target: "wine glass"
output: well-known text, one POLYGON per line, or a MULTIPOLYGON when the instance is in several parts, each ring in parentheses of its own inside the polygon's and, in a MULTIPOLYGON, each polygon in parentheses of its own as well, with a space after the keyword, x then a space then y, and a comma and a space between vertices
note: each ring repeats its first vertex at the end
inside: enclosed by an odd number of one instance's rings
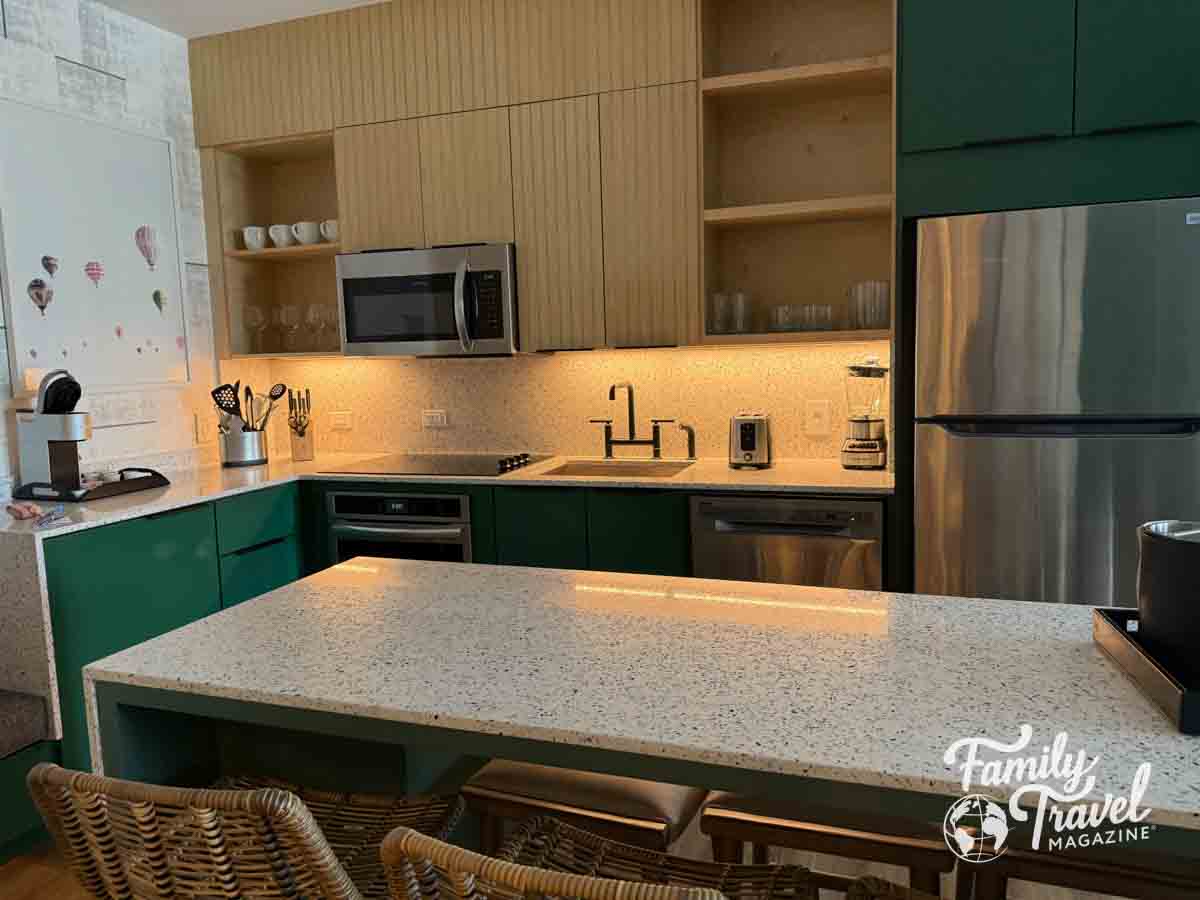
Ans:
POLYGON ((252 305, 245 308, 244 323, 249 338, 250 352, 258 354, 266 351, 265 340, 265 334, 268 327, 268 317, 263 307, 252 305))
POLYGON ((282 343, 284 352, 295 352, 299 351, 301 320, 299 307, 294 304, 285 304, 279 308, 280 322, 283 338, 282 343))
POLYGON ((306 345, 308 349, 315 350, 324 349, 324 340, 325 318, 322 304, 312 303, 305 308, 304 319, 306 345))

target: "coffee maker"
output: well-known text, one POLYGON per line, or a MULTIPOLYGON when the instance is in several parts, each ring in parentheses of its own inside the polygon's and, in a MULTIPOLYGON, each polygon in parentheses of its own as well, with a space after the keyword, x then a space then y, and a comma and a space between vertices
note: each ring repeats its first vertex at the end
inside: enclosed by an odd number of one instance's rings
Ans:
POLYGON ((81 478, 79 462, 79 445, 92 437, 91 414, 74 410, 83 393, 78 381, 66 370, 53 370, 44 377, 39 387, 35 408, 16 410, 19 485, 11 492, 14 499, 80 502, 169 485, 169 480, 152 469, 125 468, 121 470, 117 480, 86 485, 81 478))

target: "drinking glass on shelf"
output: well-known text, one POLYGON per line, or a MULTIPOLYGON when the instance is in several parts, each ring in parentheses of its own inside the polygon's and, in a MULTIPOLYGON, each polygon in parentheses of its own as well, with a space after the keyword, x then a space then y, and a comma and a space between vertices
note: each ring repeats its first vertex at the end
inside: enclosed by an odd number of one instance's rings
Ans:
POLYGON ((301 321, 299 308, 293 304, 285 304, 279 308, 280 318, 280 323, 282 330, 282 348, 284 352, 297 352, 301 349, 300 344, 301 339, 300 335, 301 321))
POLYGON ((739 291, 733 294, 731 305, 731 315, 730 332, 737 334, 745 334, 751 332, 750 296, 745 292, 739 291))
POLYGON ((326 325, 323 305, 318 303, 311 303, 306 307, 304 315, 304 344, 306 349, 317 350, 323 349, 325 339, 324 332, 326 325))
POLYGON ((784 332, 792 330, 793 324, 793 307, 786 305, 780 305, 772 308, 771 313, 771 331, 784 332))
POLYGON ((716 334, 723 334, 728 332, 731 309, 729 294, 722 292, 716 292, 711 296, 709 310, 710 314, 709 325, 709 333, 716 334))
POLYGON ((323 312, 325 319, 323 348, 338 352, 341 348, 339 312, 336 306, 331 305, 323 308, 323 312))
POLYGON ((261 307, 256 305, 247 306, 244 313, 244 325, 248 336, 249 346, 249 351, 254 354, 267 353, 266 336, 269 324, 269 320, 265 310, 261 307))

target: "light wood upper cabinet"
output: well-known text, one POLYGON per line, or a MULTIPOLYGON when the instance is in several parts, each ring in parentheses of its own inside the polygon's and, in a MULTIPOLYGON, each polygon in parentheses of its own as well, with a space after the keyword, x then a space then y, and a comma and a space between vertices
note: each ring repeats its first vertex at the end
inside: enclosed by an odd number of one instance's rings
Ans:
POLYGON ((519 103, 697 79, 696 0, 497 0, 497 59, 510 103, 519 103))
POLYGON ((404 118, 409 115, 409 85, 405 78, 404 59, 402 51, 396 3, 381 3, 346 10, 329 16, 332 62, 334 121, 337 126, 376 123, 404 118))
POLYGON ((521 349, 525 351, 596 348, 605 344, 599 114, 599 99, 593 96, 513 107, 511 111, 513 184, 520 292, 521 349))
POLYGON ((503 108, 419 119, 422 197, 425 217, 426 241, 431 245, 477 242, 511 242, 514 238, 512 172, 508 108, 503 108))
POLYGON ((335 140, 336 173, 341 246, 344 251, 355 251, 425 246, 425 237, 422 211, 419 130, 416 120, 337 129, 335 140))
POLYGON ((694 82, 601 95, 600 100, 607 344, 614 347, 663 346, 687 342, 692 314, 698 308, 700 223, 698 171, 697 90, 694 82))
POLYGON ((198 145, 210 146, 327 131, 333 127, 332 59, 329 16, 319 16, 193 40, 189 46, 192 85, 198 145))

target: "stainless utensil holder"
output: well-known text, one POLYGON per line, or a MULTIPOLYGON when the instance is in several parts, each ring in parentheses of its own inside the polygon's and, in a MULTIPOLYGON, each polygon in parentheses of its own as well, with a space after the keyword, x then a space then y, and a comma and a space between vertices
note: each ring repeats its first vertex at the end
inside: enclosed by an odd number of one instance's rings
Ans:
POLYGON ((290 430, 291 448, 293 462, 303 462, 312 461, 315 457, 315 444, 314 427, 310 422, 303 435, 299 435, 294 431, 290 430))
POLYGON ((225 467, 246 467, 268 464, 268 448, 267 433, 262 431, 244 431, 240 428, 235 428, 221 437, 222 462, 225 467))

